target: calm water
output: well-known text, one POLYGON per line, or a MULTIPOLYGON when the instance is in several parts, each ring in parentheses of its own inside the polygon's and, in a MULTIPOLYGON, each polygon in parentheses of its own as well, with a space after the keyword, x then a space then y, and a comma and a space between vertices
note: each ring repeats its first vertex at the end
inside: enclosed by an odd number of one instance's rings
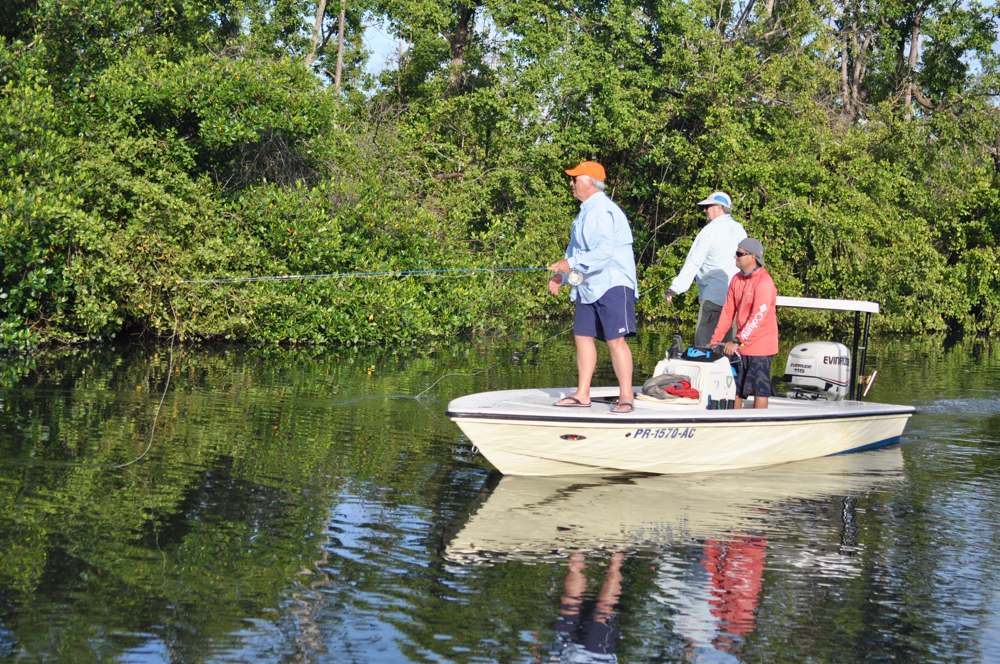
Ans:
MULTIPOLYGON (((878 346, 880 375, 872 399, 919 406, 900 447, 747 473, 619 481, 500 478, 470 453, 457 428, 442 415, 448 399, 471 391, 574 382, 571 340, 459 343, 428 355, 328 354, 313 351, 177 350, 162 408, 154 421, 172 358, 166 349, 85 351, 29 361, 0 361, 0 659, 19 661, 225 662, 591 661, 596 662, 700 661, 708 662, 997 661, 1000 631, 1000 345, 878 346)), ((640 375, 650 370, 670 337, 645 331, 634 345, 640 375)))

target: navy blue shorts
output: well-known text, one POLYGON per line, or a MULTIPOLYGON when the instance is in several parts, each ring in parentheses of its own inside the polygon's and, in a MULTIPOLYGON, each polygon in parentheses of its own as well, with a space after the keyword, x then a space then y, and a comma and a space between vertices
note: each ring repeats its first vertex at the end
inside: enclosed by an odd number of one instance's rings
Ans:
POLYGON ((606 291, 596 302, 588 304, 576 302, 573 330, 574 335, 592 337, 606 341, 636 335, 635 296, 633 289, 623 286, 615 286, 606 291))
MULTIPOLYGON (((617 624, 617 614, 613 611, 602 616, 596 609, 596 601, 590 600, 584 602, 575 615, 561 615, 556 624, 557 641, 560 654, 564 653, 568 654, 573 651, 572 644, 582 645, 585 653, 615 654, 620 636, 617 624)), ((588 659, 574 657, 571 661, 588 661, 588 659)))
POLYGON ((736 383, 737 395, 742 398, 746 398, 750 396, 768 397, 772 396, 771 367, 773 356, 742 356, 741 360, 735 365, 737 369, 736 383))

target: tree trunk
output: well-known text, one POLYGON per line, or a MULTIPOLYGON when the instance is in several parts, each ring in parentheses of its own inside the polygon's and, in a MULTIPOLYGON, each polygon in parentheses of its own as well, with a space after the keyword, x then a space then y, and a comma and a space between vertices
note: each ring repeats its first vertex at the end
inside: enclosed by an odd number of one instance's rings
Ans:
POLYGON ((346 0, 341 0, 338 22, 338 34, 337 53, 334 84, 336 94, 340 94, 341 86, 344 50, 345 48, 345 28, 346 6, 346 0))
POLYGON ((855 118, 860 115, 863 99, 863 83, 867 69, 867 56, 875 35, 874 29, 864 37, 859 46, 855 39, 856 49, 852 78, 852 92, 855 111, 855 118))
POLYGON ((841 51, 839 71, 839 79, 844 114, 851 123, 856 122, 862 114, 865 96, 864 81, 867 70, 868 55, 878 29, 864 18, 862 4, 856 0, 852 0, 843 4, 840 33, 841 51))
POLYGON ((998 133, 996 139, 995 144, 991 151, 993 155, 995 173, 1000 174, 1000 133, 998 133))
POLYGON ((472 23, 474 19, 477 4, 463 4, 458 8, 455 27, 450 36, 449 43, 451 58, 449 66, 449 92, 456 92, 459 88, 463 79, 464 59, 465 52, 469 42, 473 27, 472 23))
POLYGON ((311 65, 316 59, 320 43, 322 42, 322 33, 323 21, 325 14, 326 0, 319 0, 317 7, 312 34, 311 45, 310 51, 306 58, 306 66, 311 65))
POLYGON ((850 51, 848 38, 845 36, 842 42, 842 50, 840 66, 840 80, 842 100, 845 112, 851 122, 855 120, 855 114, 853 109, 852 90, 849 81, 849 67, 850 51))
POLYGON ((911 119, 913 114, 912 104, 914 89, 916 85, 914 73, 915 74, 919 53, 920 29, 924 8, 920 8, 915 15, 911 27, 909 54, 908 56, 903 107, 905 119, 911 119))

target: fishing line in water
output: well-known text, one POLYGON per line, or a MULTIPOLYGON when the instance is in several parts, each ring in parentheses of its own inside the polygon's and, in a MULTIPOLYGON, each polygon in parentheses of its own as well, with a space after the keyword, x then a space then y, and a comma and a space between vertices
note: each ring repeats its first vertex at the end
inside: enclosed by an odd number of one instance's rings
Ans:
MULTIPOLYGON (((544 271, 547 267, 535 266, 516 267, 468 268, 441 268, 386 271, 358 271, 333 273, 270 275, 251 277, 227 277, 185 280, 179 283, 195 285, 221 285, 266 282, 278 282, 331 279, 390 277, 401 278, 424 276, 460 276, 484 273, 506 273, 544 271)), ((116 469, 125 468, 144 459, 152 447, 159 416, 169 389, 174 366, 174 347, 178 332, 176 315, 170 340, 167 378, 155 412, 146 447, 140 455, 127 462, 110 467, 116 469)), ((463 376, 472 377, 485 373, 499 366, 502 361, 497 361, 483 368, 470 372, 451 372, 443 374, 415 395, 399 393, 378 397, 374 396, 348 399, 333 405, 350 405, 364 400, 389 397, 415 401, 423 406, 423 397, 446 378, 463 376)), ((570 326, 529 347, 536 349, 574 329, 570 326)), ((665 279, 652 286, 657 289, 665 279)), ((516 361, 518 355, 515 351, 511 359, 516 361)))
MULTIPOLYGON (((313 274, 274 275, 251 277, 184 280, 179 283, 209 285, 291 281, 330 278, 406 277, 427 276, 457 276, 481 273, 506 273, 546 271, 547 267, 533 266, 516 267, 470 268, 446 268, 387 271, 365 271, 313 274)), ((170 385, 175 364, 174 351, 178 335, 178 318, 174 311, 174 324, 169 344, 167 376, 156 408, 145 448, 138 456, 124 463, 104 466, 113 469, 121 469, 135 464, 146 458, 152 447, 159 419, 170 385)), ((412 400, 425 407, 423 397, 446 378, 462 376, 469 377, 480 375, 499 366, 504 360, 499 360, 483 368, 469 372, 451 372, 443 374, 415 395, 400 393, 378 396, 359 397, 338 402, 332 405, 351 405, 361 401, 388 397, 412 400)), ((572 325, 536 343, 530 343, 525 352, 536 349, 572 330, 572 325)), ((515 363, 519 357, 518 351, 514 351, 510 359, 515 363)))
POLYGON ((174 363, 174 344, 177 333, 176 317, 175 319, 174 329, 170 340, 167 378, 158 404, 155 412, 148 439, 147 446, 140 455, 130 461, 112 466, 113 469, 120 469, 136 463, 144 458, 151 448, 153 443, 158 418, 167 394, 171 380, 174 363))
MULTIPOLYGON (((252 277, 232 277, 183 280, 181 284, 202 285, 214 285, 312 280, 331 278, 358 278, 391 277, 402 278, 422 276, 459 276, 483 273, 506 273, 544 271, 547 267, 533 266, 517 267, 469 268, 442 268, 387 271, 363 271, 311 274, 270 275, 252 277)), ((121 469, 137 463, 145 458, 152 448, 159 416, 168 393, 174 367, 174 348, 178 333, 178 321, 175 313, 172 333, 168 350, 168 362, 167 377, 154 415, 145 449, 136 457, 124 463, 111 465, 111 469, 121 469)), ((499 361, 482 369, 472 372, 452 372, 441 376, 416 395, 396 394, 386 396, 413 400, 422 405, 421 398, 443 380, 451 376, 474 376, 485 372, 499 365, 499 361)), ((360 401, 378 397, 371 396, 344 400, 333 405, 351 405, 360 401)), ((536 344, 536 348, 569 331, 570 327, 536 344)))
MULTIPOLYGON (((500 360, 486 367, 472 372, 452 372, 444 374, 434 381, 426 388, 412 397, 408 397, 419 401, 422 397, 439 383, 447 377, 460 376, 472 377, 484 373, 500 365, 500 360)), ((572 330, 572 325, 534 345, 533 348, 538 348, 552 340, 572 330)))

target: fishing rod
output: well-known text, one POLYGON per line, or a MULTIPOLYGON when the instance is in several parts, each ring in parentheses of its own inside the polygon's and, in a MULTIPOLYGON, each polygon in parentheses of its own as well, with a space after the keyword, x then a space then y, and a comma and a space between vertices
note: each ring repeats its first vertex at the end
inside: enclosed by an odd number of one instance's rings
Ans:
POLYGON ((392 277, 401 278, 447 275, 447 276, 468 275, 483 273, 499 273, 545 271, 546 267, 538 266, 500 267, 468 268, 439 268, 381 271, 356 271, 328 273, 271 275, 244 277, 224 277, 182 280, 180 284, 209 285, 238 284, 244 283, 293 281, 329 279, 364 278, 392 277))

